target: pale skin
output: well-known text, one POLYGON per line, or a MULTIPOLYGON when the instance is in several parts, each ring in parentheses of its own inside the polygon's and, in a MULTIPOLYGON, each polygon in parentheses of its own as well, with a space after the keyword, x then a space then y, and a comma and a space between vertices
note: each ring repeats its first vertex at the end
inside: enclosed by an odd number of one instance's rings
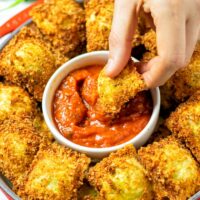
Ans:
POLYGON ((154 57, 147 63, 143 65, 140 70, 149 89, 150 88, 163 85, 178 69, 186 66, 189 62, 194 50, 200 34, 200 0, 115 0, 113 23, 109 39, 109 60, 106 66, 106 74, 111 77, 117 76, 125 66, 129 59, 131 54, 131 41, 137 25, 137 17, 140 10, 143 10, 150 23, 156 32, 158 56, 154 57))

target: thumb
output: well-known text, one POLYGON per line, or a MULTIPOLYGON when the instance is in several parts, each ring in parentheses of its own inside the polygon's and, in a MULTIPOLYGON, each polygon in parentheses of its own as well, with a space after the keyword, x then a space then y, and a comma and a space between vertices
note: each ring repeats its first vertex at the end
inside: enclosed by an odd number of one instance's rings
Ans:
POLYGON ((175 66, 168 64, 170 63, 165 62, 161 57, 157 56, 150 60, 145 67, 146 69, 144 73, 143 72, 143 77, 148 88, 152 88, 163 85, 175 72, 178 69, 174 67, 175 66))

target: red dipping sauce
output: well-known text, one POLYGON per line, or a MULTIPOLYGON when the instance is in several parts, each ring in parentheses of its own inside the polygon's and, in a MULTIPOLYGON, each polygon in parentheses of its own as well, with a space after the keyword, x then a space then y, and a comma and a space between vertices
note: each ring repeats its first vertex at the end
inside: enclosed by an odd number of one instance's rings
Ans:
POLYGON ((140 92, 124 106, 119 114, 115 118, 104 115, 97 107, 96 103, 98 99, 97 84, 97 78, 103 66, 91 66, 79 69, 70 73, 61 83, 56 91, 53 102, 53 116, 57 127, 62 135, 71 141, 75 143, 83 146, 100 148, 118 145, 131 139, 137 135, 147 124, 151 116, 153 107, 151 95, 149 91, 140 92))

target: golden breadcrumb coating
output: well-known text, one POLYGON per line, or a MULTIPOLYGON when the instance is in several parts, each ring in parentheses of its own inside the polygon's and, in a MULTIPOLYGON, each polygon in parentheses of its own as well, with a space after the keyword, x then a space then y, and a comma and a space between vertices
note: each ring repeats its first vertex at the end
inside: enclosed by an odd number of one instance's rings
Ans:
MULTIPOLYGON (((185 67, 181 69, 180 69, 171 77, 167 83, 160 88, 161 89, 161 93, 165 94, 167 90, 167 95, 171 96, 175 101, 180 103, 184 101, 198 90, 200 90, 200 42, 198 42, 189 64, 185 67)), ((168 105, 170 104, 171 98, 165 102, 169 101, 168 105)))
POLYGON ((9 85, 5 85, 1 83, 0 84, 0 123, 4 120, 10 117, 11 115, 20 116, 26 115, 27 116, 34 117, 37 111, 36 108, 36 104, 26 91, 21 88, 17 86, 9 85))
POLYGON ((40 109, 38 109, 37 113, 34 119, 33 120, 33 125, 35 129, 39 132, 40 136, 46 140, 50 141, 49 142, 54 140, 54 138, 52 134, 47 126, 46 122, 45 121, 42 113, 40 109))
POLYGON ((28 90, 32 94, 36 100, 41 101, 43 93, 44 88, 48 80, 53 73, 61 63, 59 62, 67 60, 58 53, 53 51, 48 43, 42 40, 42 36, 34 28, 28 27, 24 27, 9 43, 3 50, 0 55, 0 75, 5 76, 5 79, 28 90))
POLYGON ((145 46, 146 50, 150 52, 151 54, 156 55, 157 53, 156 37, 156 34, 154 30, 152 29, 151 29, 145 33, 142 38, 142 44, 145 46))
POLYGON ((84 1, 85 10, 86 14, 86 26, 87 46, 87 51, 103 50, 107 50, 108 48, 108 39, 111 28, 113 14, 114 6, 114 0, 86 0, 88 1, 84 1))
POLYGON ((148 51, 146 52, 142 55, 142 59, 140 59, 141 62, 145 62, 146 63, 150 61, 150 60, 156 56, 158 55, 156 54, 148 51))
POLYGON ((22 199, 37 200, 35 199, 52 200, 60 200, 77 199, 77 189, 81 186, 84 176, 84 174, 87 169, 90 162, 90 159, 83 154, 78 153, 56 143, 54 143, 48 146, 45 146, 38 151, 37 155, 32 163, 26 178, 24 182, 19 187, 18 194, 22 199))
POLYGON ((3 174, 14 183, 20 181, 24 174, 28 169, 33 159, 39 148, 40 143, 43 141, 32 125, 32 120, 27 117, 21 118, 14 116, 10 116, 9 120, 4 120, 2 124, 0 124, 0 172, 3 174))
MULTIPOLYGON (((86 15, 86 28, 87 46, 87 50, 88 52, 98 50, 108 50, 109 43, 108 40, 111 29, 113 15, 114 7, 114 0, 85 0, 84 3, 86 15)), ((143 17, 139 16, 138 22, 138 26, 133 37, 132 43, 132 47, 140 45, 142 42, 142 34, 144 34, 145 28, 146 25, 143 17)))
POLYGON ((200 91, 199 91, 194 94, 194 95, 190 97, 190 99, 183 103, 178 106, 175 111, 171 113, 170 117, 166 120, 166 124, 168 128, 172 131, 173 134, 184 142, 191 151, 198 161, 200 164, 200 91))
POLYGON ((31 14, 33 20, 37 25, 43 34, 45 39, 51 42, 52 45, 61 52, 68 56, 80 45, 85 41, 85 13, 82 7, 78 3, 73 0, 49 0, 42 4, 41 4, 32 9, 31 14))
POLYGON ((197 162, 194 159, 188 150, 184 147, 173 137, 170 136, 167 138, 159 141, 147 146, 148 147, 143 147, 137 152, 140 158, 142 163, 145 167, 148 172, 149 179, 153 181, 153 186, 156 197, 155 199, 160 200, 164 198, 172 200, 185 200, 192 196, 196 192, 200 189, 200 169, 197 162))
POLYGON ((121 149, 114 153, 111 153, 109 157, 105 158, 99 163, 98 163, 93 167, 89 170, 88 178, 90 183, 94 186, 99 193, 101 199, 112 200, 129 200, 127 199, 136 200, 146 200, 153 199, 151 185, 146 176, 146 172, 142 165, 138 161, 136 157, 136 153, 134 147, 131 145, 129 145, 122 149, 121 149))
POLYGON ((100 73, 98 79, 98 87, 99 101, 98 103, 101 108, 105 113, 109 113, 114 114, 119 112, 121 108, 128 100, 132 98, 139 92, 146 89, 146 86, 141 74, 138 73, 136 68, 136 64, 131 60, 130 60, 127 65, 117 77, 113 78, 113 79, 105 75, 104 68, 100 73))

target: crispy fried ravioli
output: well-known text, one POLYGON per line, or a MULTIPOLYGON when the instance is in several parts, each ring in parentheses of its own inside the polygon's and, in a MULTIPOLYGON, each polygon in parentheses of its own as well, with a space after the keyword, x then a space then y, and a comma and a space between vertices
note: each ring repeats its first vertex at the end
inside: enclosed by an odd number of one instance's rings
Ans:
POLYGON ((31 14, 33 20, 37 26, 43 34, 45 39, 51 42, 54 48, 58 49, 61 52, 67 56, 74 56, 72 52, 81 46, 85 41, 85 13, 82 7, 78 3, 73 0, 48 0, 43 4, 39 5, 32 9, 31 14))
POLYGON ((131 145, 129 145, 122 149, 121 149, 114 153, 111 153, 109 157, 105 158, 99 163, 95 166, 90 169, 88 177, 89 181, 96 189, 99 193, 101 199, 112 200, 129 200, 127 199, 136 200, 146 200, 153 199, 151 188, 151 185, 146 176, 146 172, 142 165, 138 161, 136 157, 136 153, 134 147, 131 145))
POLYGON ((177 137, 183 142, 184 142, 191 151, 198 161, 200 164, 200 91, 199 91, 194 94, 194 95, 190 97, 190 99, 183 103, 178 106, 174 112, 172 112, 166 122, 167 127, 171 130, 173 134, 177 137))
POLYGON ((0 123, 4 120, 9 118, 11 115, 20 116, 26 115, 27 116, 34 117, 36 113, 36 105, 35 101, 31 98, 27 92, 21 88, 17 86, 10 85, 6 85, 2 83, 0 83, 0 123))
POLYGON ((196 192, 200 189, 200 169, 198 163, 194 159, 188 150, 184 147, 173 137, 170 136, 167 138, 159 141, 147 146, 140 149, 138 153, 141 161, 144 166, 148 172, 149 179, 153 181, 153 186, 156 197, 155 199, 161 200, 165 198, 172 200, 185 200, 192 196, 196 192))
POLYGON ((32 125, 32 121, 29 117, 23 118, 14 116, 10 116, 10 119, 4 120, 2 124, 0 124, 0 172, 3 174, 14 183, 20 181, 24 174, 28 169, 31 163, 39 148, 40 144, 43 141, 32 125))
POLYGON ((109 113, 113 114, 117 113, 121 110, 122 106, 132 98, 139 92, 146 89, 146 86, 141 74, 138 73, 136 68, 136 64, 135 64, 130 60, 127 65, 117 77, 113 78, 113 79, 105 75, 104 68, 100 73, 100 74, 98 78, 98 88, 99 100, 98 104, 105 113, 109 113))
MULTIPOLYGON (((113 15, 114 7, 114 0, 85 0, 84 3, 86 15, 86 28, 87 46, 87 50, 88 52, 98 50, 108 50, 108 40, 111 29, 113 15)), ((137 46, 141 44, 142 44, 142 36, 145 32, 147 27, 146 21, 144 21, 144 17, 140 16, 139 17, 138 22, 138 26, 133 37, 132 44, 133 47, 137 46)))
POLYGON ((83 154, 78 153, 55 143, 54 143, 40 149, 31 166, 25 180, 19 188, 18 192, 19 196, 23 199, 35 200, 37 199, 50 200, 60 200, 77 199, 77 189, 81 186, 84 176, 84 174, 87 169, 90 162, 90 159, 83 154))
POLYGON ((0 55, 0 75, 4 76, 6 80, 17 85, 22 87, 26 89, 33 95, 36 100, 41 101, 44 88, 48 80, 52 74, 57 68, 61 63, 59 62, 64 62, 67 58, 62 57, 60 53, 53 51, 51 47, 47 42, 43 41, 42 37, 39 32, 34 29, 30 27, 24 27, 9 43, 3 50, 0 55))

